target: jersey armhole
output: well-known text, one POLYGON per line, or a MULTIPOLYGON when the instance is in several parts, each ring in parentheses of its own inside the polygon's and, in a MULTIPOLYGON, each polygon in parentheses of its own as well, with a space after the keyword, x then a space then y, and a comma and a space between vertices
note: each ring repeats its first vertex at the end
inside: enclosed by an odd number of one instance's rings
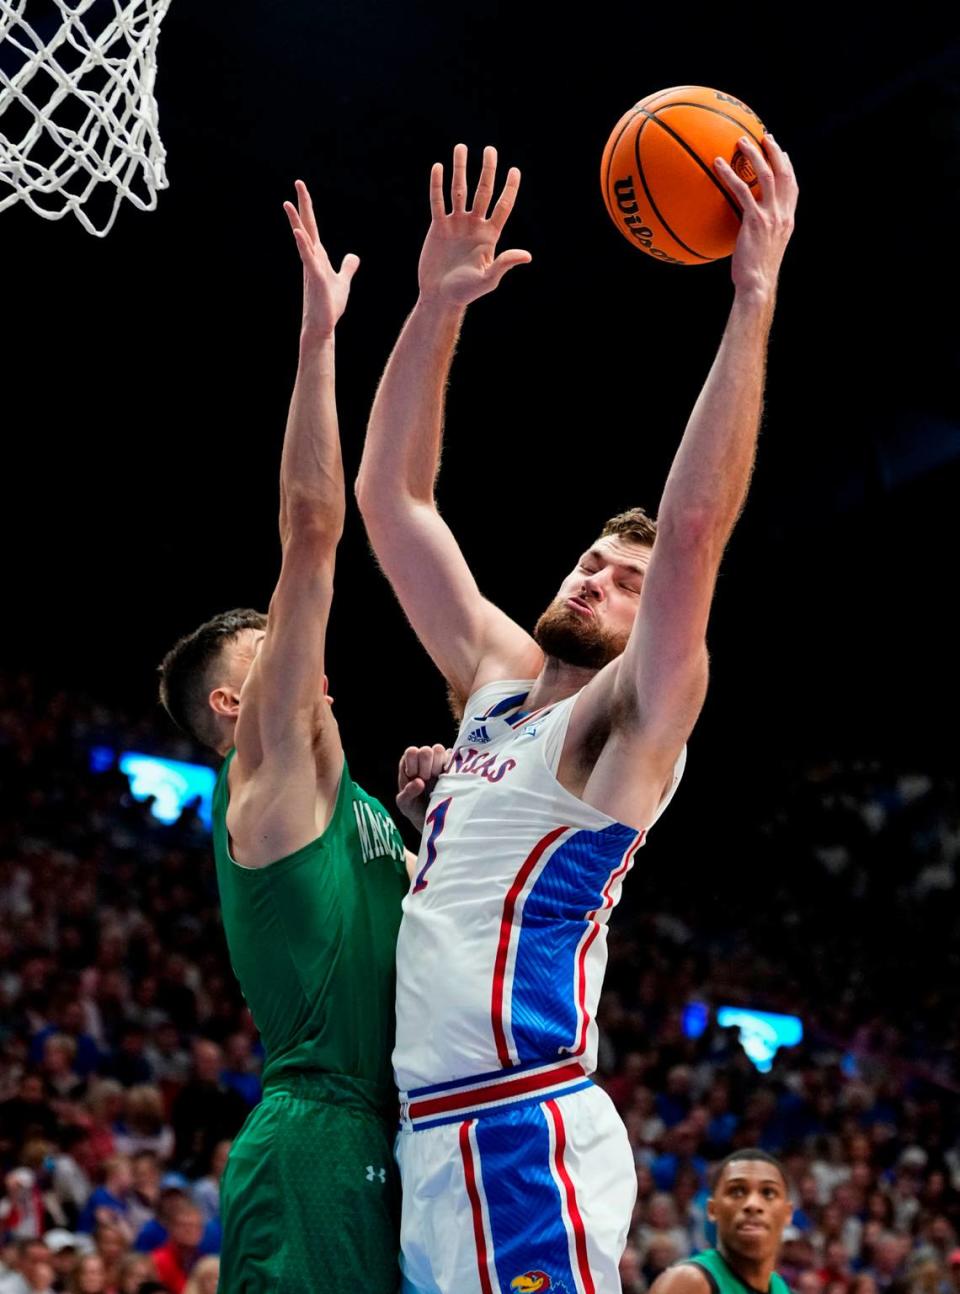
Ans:
POLYGON ((313 853, 322 850, 341 811, 347 788, 351 783, 347 762, 344 756, 341 768, 340 778, 328 821, 322 832, 298 849, 271 862, 254 866, 240 864, 233 855, 233 843, 227 826, 225 810, 223 821, 226 856, 234 873, 244 875, 259 874, 277 877, 298 866, 313 853))
POLYGON ((555 704, 549 717, 553 720, 545 737, 542 752, 543 759, 550 774, 556 778, 569 725, 575 704, 581 692, 579 691, 568 697, 562 699, 555 704), (562 709, 562 713, 556 713, 562 709))

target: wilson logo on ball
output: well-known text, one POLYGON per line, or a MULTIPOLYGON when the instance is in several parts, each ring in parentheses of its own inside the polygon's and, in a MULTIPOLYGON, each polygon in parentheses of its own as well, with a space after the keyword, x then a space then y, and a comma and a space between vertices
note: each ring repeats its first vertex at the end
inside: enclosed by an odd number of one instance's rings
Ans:
POLYGON ((653 245, 653 231, 644 221, 637 202, 632 179, 628 177, 614 181, 614 189, 617 206, 622 215, 623 226, 628 230, 631 237, 636 239, 639 245, 651 255, 658 259, 669 260, 675 259, 653 245))

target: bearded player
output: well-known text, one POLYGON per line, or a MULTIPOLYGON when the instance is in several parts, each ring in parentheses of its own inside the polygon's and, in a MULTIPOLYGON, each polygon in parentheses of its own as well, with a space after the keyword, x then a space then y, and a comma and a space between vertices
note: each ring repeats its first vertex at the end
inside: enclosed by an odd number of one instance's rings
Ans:
POLYGON ((651 1287, 651 1294, 756 1294, 789 1294, 787 1283, 775 1271, 784 1229, 792 1218, 792 1207, 784 1170, 779 1161, 760 1149, 744 1148, 725 1157, 718 1169, 706 1212, 718 1231, 716 1247, 674 1264, 658 1277, 651 1287))
MULTIPOLYGON (((517 1290, 532 1276, 570 1294, 613 1294, 635 1192, 634 1167, 626 1133, 608 1098, 588 1077, 596 1065, 596 1012, 606 960, 606 923, 637 850, 674 792, 707 686, 706 626, 721 556, 747 492, 760 420, 766 351, 781 260, 792 230, 797 188, 789 159, 768 135, 764 152, 740 140, 759 178, 758 196, 720 159, 715 169, 744 213, 732 265, 735 296, 717 356, 685 430, 663 492, 657 525, 638 509, 614 518, 578 558, 531 636, 482 595, 433 498, 443 423, 443 395, 465 308, 531 256, 523 250, 496 251, 520 184, 515 168, 493 206, 497 154, 487 148, 472 205, 468 205, 466 147, 455 148, 449 212, 440 163, 431 175, 432 220, 419 263, 420 295, 387 364, 372 410, 356 492, 372 545, 411 623, 464 711, 451 766, 435 786, 399 940, 395 1070, 405 1105, 398 1155, 403 1180, 402 1261, 410 1290, 446 1294, 517 1290)), ((536 480, 513 481, 503 463, 484 472, 483 505, 503 515, 520 496, 527 513, 538 501, 536 480)), ((629 468, 629 450, 617 446, 622 476, 629 468)))
POLYGON ((388 1064, 393 1035, 395 941, 408 880, 400 837, 383 808, 351 780, 324 683, 324 646, 345 503, 334 388, 334 335, 358 261, 349 255, 336 273, 320 241, 308 191, 298 183, 299 208, 285 204, 303 265, 304 292, 299 364, 282 451, 280 500, 281 572, 266 616, 247 610, 220 615, 177 643, 161 665, 161 698, 176 723, 225 758, 214 794, 214 849, 224 926, 233 966, 266 1048, 262 1098, 232 1145, 221 1187, 223 1247, 220 1287, 223 1294, 396 1293, 398 1280, 399 1193, 392 1153, 396 1097, 388 1064))

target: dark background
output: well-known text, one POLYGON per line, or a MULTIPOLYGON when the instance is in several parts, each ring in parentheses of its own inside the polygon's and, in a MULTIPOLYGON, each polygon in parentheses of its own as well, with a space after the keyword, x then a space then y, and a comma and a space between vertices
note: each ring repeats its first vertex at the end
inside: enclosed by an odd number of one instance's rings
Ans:
MULTIPOLYGON (((155 665, 172 640, 221 608, 266 604, 278 569, 276 483, 285 411, 296 363, 301 274, 281 205, 299 175, 310 183, 330 255, 356 250, 363 262, 338 340, 339 400, 348 479, 353 479, 375 382, 414 294, 430 164, 466 140, 475 166, 488 141, 525 175, 504 245, 529 248, 535 260, 470 310, 452 380, 440 501, 487 593, 529 625, 607 515, 638 502, 654 510, 670 459, 718 341, 731 297, 728 262, 689 270, 657 264, 626 244, 605 215, 598 182, 600 152, 613 123, 634 100, 673 83, 713 84, 751 104, 790 152, 802 186, 797 231, 783 270, 759 463, 749 504, 722 571, 711 635, 714 686, 692 746, 684 800, 688 817, 750 811, 744 788, 788 762, 834 753, 930 767, 951 760, 957 717, 955 614, 960 445, 955 254, 960 213, 960 34, 915 6, 898 21, 878 22, 872 10, 800 9, 775 24, 759 10, 651 9, 598 3, 572 13, 539 6, 173 0, 160 40, 158 94, 170 184, 152 215, 125 205, 109 237, 95 241, 71 219, 45 223, 21 206, 1 215, 4 619, 0 667, 23 668, 139 713, 153 706, 155 665)), ((328 667, 354 775, 385 796, 402 745, 450 737, 443 689, 375 569, 354 512, 340 554, 328 667)))

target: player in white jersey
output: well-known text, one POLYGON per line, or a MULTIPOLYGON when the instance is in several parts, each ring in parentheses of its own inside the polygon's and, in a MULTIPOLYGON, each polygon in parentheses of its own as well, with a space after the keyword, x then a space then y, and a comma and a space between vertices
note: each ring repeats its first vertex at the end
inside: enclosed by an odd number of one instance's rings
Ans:
POLYGON ((718 158, 716 172, 744 213, 731 269, 736 293, 720 348, 676 454, 655 524, 638 508, 613 519, 577 562, 531 636, 482 596, 433 499, 443 420, 443 394, 464 309, 530 254, 495 250, 520 184, 514 168, 492 210, 497 154, 487 148, 473 203, 467 208, 466 147, 455 148, 449 213, 439 163, 431 175, 432 221, 420 260, 420 297, 391 355, 372 410, 357 492, 372 545, 411 622, 464 710, 452 762, 432 791, 414 884, 405 902, 398 952, 396 1075, 404 1101, 398 1153, 403 1179, 403 1266, 408 1289, 419 1294, 613 1294, 635 1192, 633 1161, 624 1129, 607 1096, 588 1079, 597 1059, 595 1017, 606 957, 606 923, 637 849, 673 794, 707 685, 706 627, 721 555, 747 492, 760 418, 766 351, 780 265, 793 225, 797 188, 789 159, 768 135, 763 150, 739 141, 758 178, 753 190, 718 158))

